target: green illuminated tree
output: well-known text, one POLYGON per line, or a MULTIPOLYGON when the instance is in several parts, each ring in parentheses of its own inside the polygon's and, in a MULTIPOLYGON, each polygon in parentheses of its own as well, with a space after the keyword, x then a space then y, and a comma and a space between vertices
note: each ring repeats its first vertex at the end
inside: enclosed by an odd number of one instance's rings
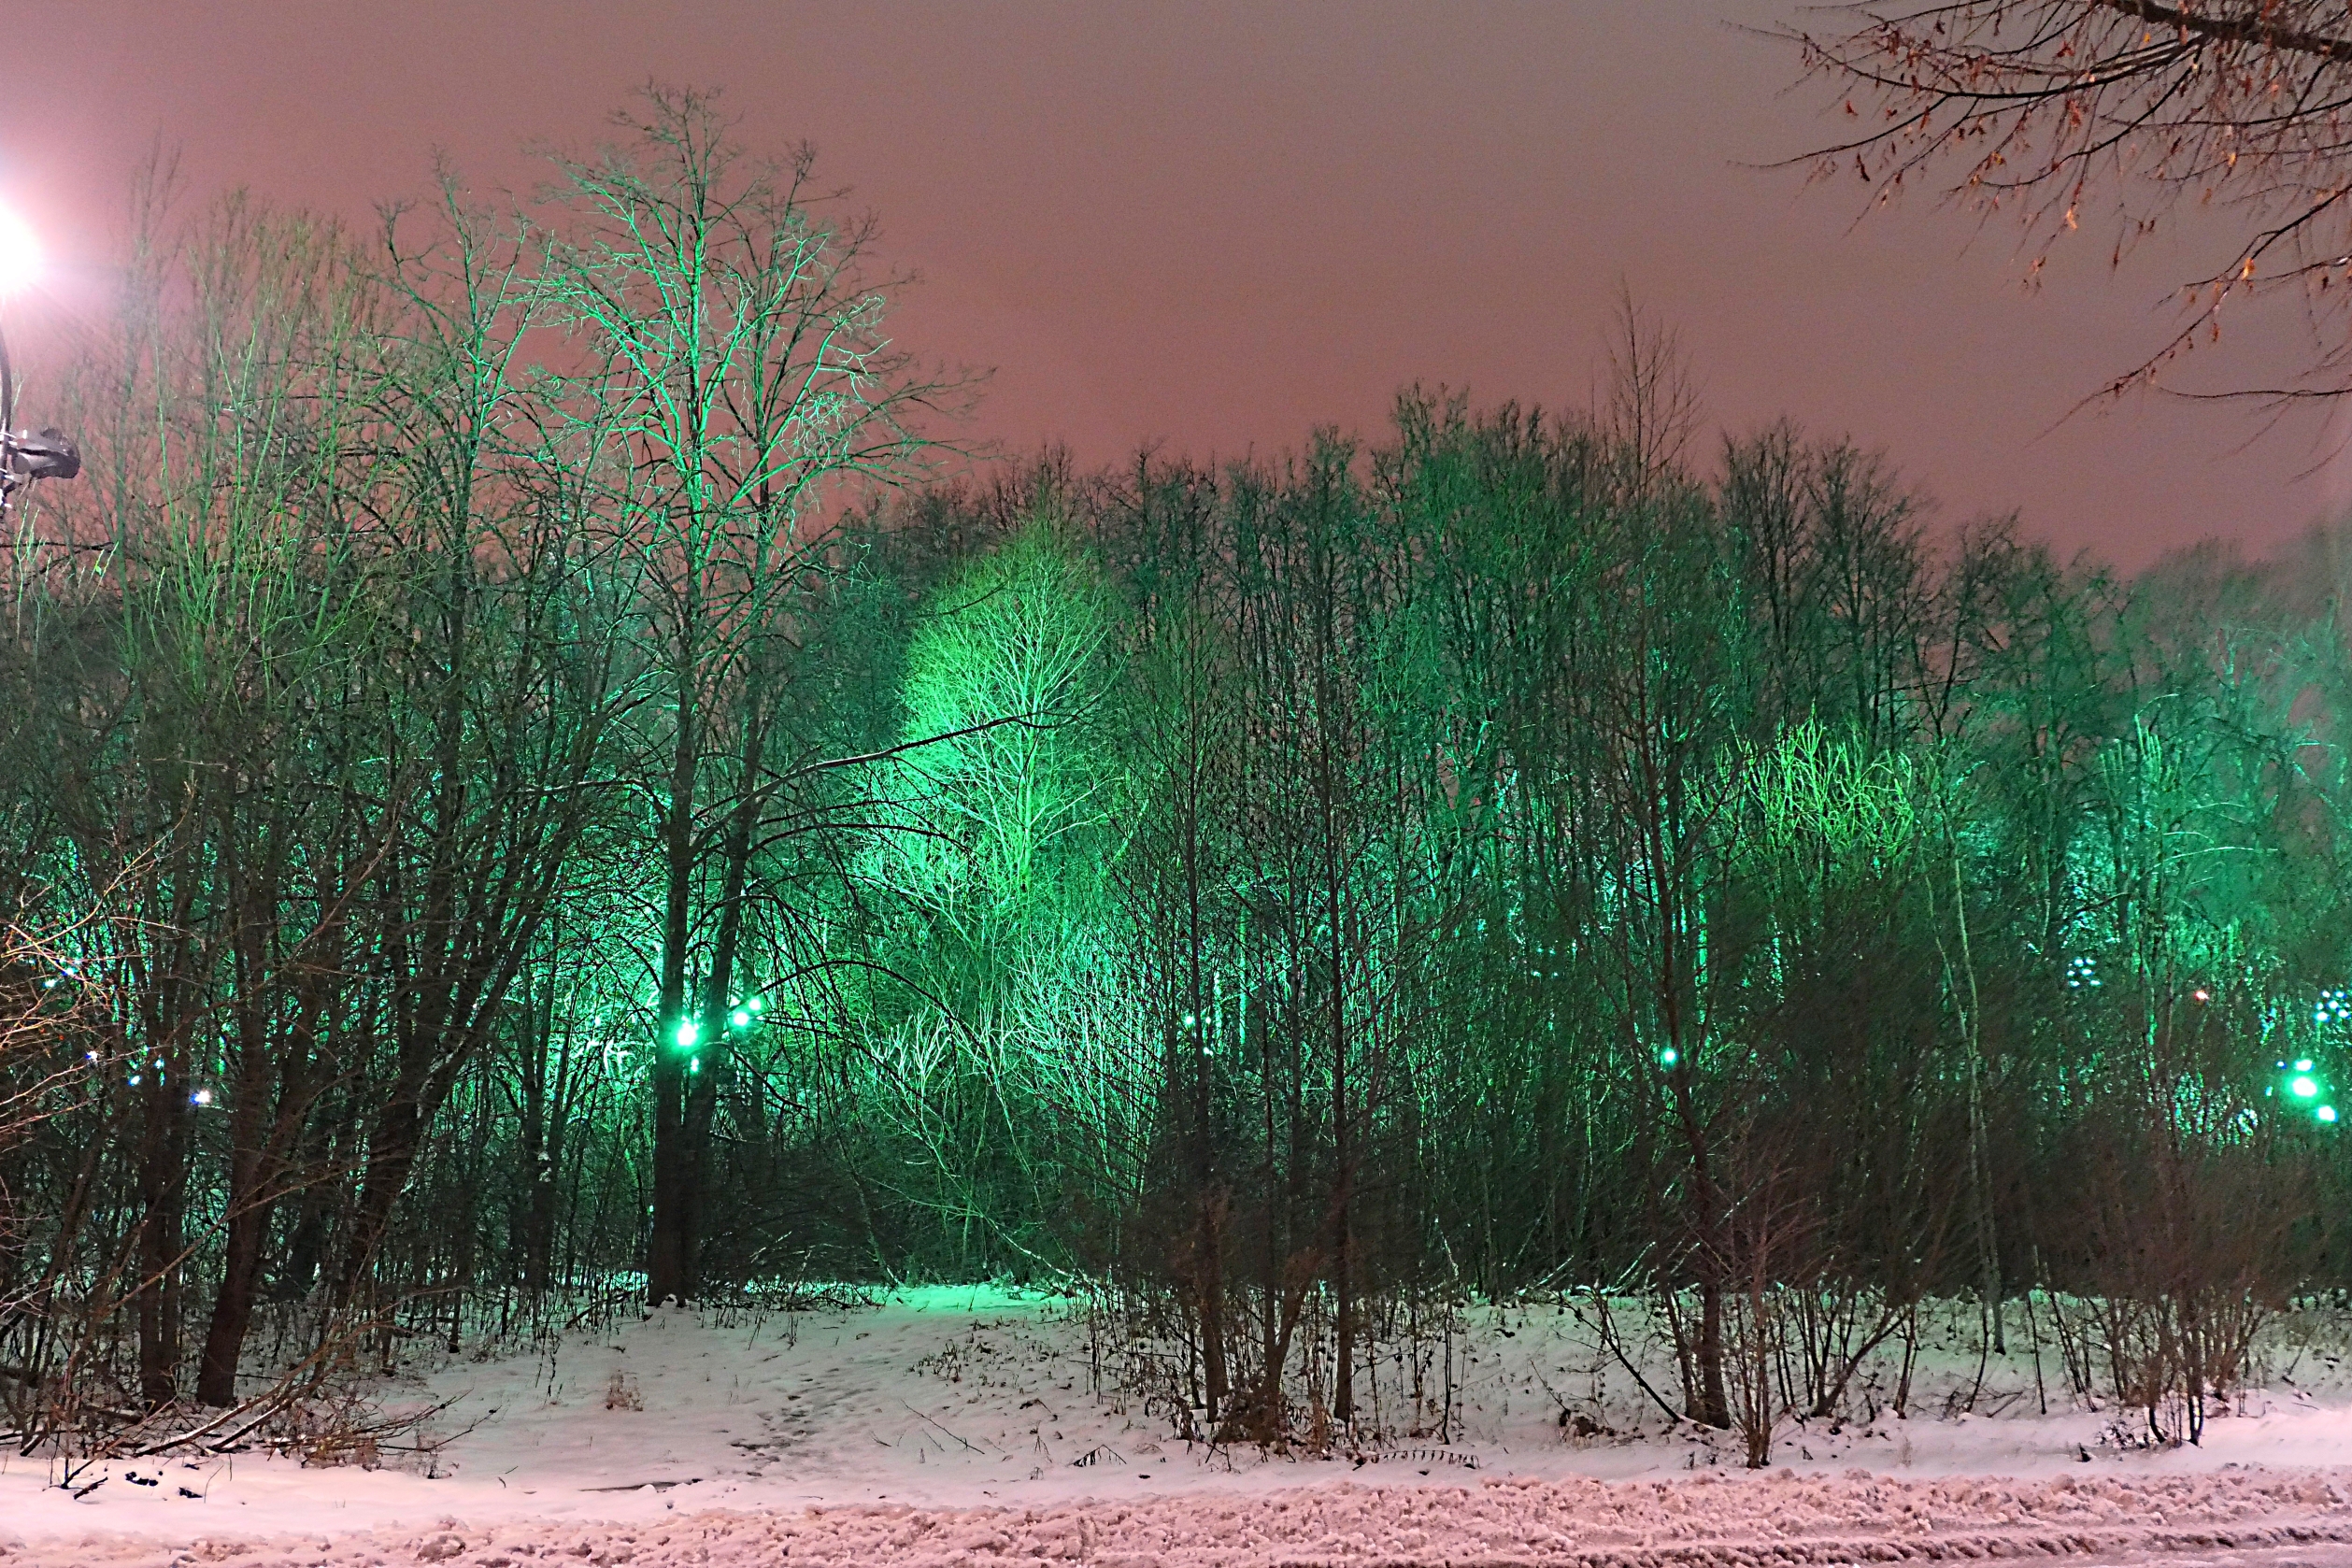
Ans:
POLYGON ((123 1087, 140 1106, 141 1247, 132 1276, 141 1328, 143 1397, 161 1405, 178 1393, 188 1157, 198 1133, 192 1097, 199 1090, 226 1115, 220 1250, 195 1394, 203 1403, 230 1404, 272 1207, 284 1191, 288 1160, 329 1060, 321 1024, 339 995, 353 948, 356 881, 383 828, 363 797, 340 790, 349 746, 373 712, 367 672, 384 623, 367 591, 367 552, 351 523, 339 453, 352 425, 368 306, 342 237, 330 227, 227 201, 205 218, 179 252, 135 278, 123 312, 114 418, 96 431, 111 470, 100 514, 68 524, 97 549, 120 589, 117 654, 124 701, 120 749, 97 736, 102 763, 78 777, 68 817, 84 864, 138 872, 154 925, 143 942, 108 959, 119 997, 123 1087), (165 287, 188 288, 187 318, 164 313, 165 287))
POLYGON ((1118 858, 1125 803, 1105 709, 1115 673, 1113 608, 1099 577, 1049 521, 1039 521, 1005 542, 936 593, 910 644, 903 697, 907 718, 897 766, 925 831, 892 836, 881 845, 888 874, 951 929, 962 947, 983 961, 1054 965, 1070 932, 1101 915, 1104 873, 1118 858))
POLYGON ((1228 1347, 1228 1258, 1241 1178, 1235 1099, 1250 1041, 1252 987, 1245 958, 1247 868, 1236 854, 1247 780, 1240 741, 1247 700, 1228 634, 1231 614, 1214 483, 1181 470, 1157 471, 1139 463, 1122 529, 1140 545, 1138 653, 1132 666, 1137 713, 1122 749, 1133 774, 1139 818, 1121 867, 1124 909, 1147 990, 1138 1024, 1160 1059, 1162 1136, 1176 1216, 1168 1270, 1188 1300, 1199 1344, 1201 1429, 1217 1433, 1231 1416, 1235 1348, 1228 1347))
POLYGON ((844 479, 893 482, 914 474, 924 445, 909 421, 953 389, 923 377, 882 332, 889 279, 870 277, 871 221, 832 215, 838 202, 810 185, 814 155, 804 147, 779 165, 747 155, 709 95, 655 89, 614 122, 619 140, 594 157, 556 159, 560 188, 541 294, 577 349, 565 394, 593 424, 615 421, 625 461, 596 503, 634 560, 649 693, 641 777, 661 865, 662 929, 652 1061, 654 1176, 647 1269, 650 1300, 693 1293, 704 1148, 724 1056, 758 828, 780 784, 768 765, 772 735, 791 700, 779 677, 810 579, 824 567, 816 509, 844 479))
POLYGON ((623 461, 619 430, 608 421, 558 421, 515 367, 519 343, 539 323, 529 245, 446 185, 433 228, 420 241, 397 220, 386 230, 382 282, 400 313, 380 334, 385 362, 369 435, 401 461, 374 460, 367 470, 401 635, 385 665, 392 690, 378 737, 382 767, 409 786, 398 834, 373 869, 370 929, 376 969, 390 985, 379 1024, 389 1058, 365 1130, 365 1168, 345 1232, 336 1292, 349 1298, 384 1244, 429 1127, 509 1020, 583 838, 610 814, 621 720, 641 700, 625 635, 630 559, 595 506, 606 477, 623 461))

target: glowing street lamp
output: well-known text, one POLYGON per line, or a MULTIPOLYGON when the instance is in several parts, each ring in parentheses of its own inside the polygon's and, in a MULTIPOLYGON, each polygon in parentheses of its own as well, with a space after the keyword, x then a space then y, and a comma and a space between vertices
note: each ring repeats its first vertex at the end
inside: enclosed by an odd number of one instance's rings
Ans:
POLYGON ((15 295, 37 281, 42 270, 42 259, 38 243, 28 224, 15 212, 0 207, 0 298, 15 295))
MULTIPOLYGON (((33 432, 15 428, 16 383, 4 333, 0 333, 0 506, 6 506, 19 489, 38 478, 73 479, 79 472, 80 463, 77 447, 54 427, 33 432)), ((38 242, 21 216, 0 206, 0 306, 36 281, 42 270, 38 242)))

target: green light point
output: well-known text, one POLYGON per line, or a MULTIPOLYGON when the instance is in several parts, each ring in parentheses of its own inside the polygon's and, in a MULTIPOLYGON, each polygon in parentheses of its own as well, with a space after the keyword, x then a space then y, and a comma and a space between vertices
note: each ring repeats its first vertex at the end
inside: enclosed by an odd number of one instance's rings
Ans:
POLYGON ((746 1005, 750 1012, 757 1013, 763 1010, 763 1003, 762 998, 756 995, 749 999, 746 1005))
POLYGON ((751 1014, 747 1010, 738 1008, 731 1016, 731 1024, 737 1029, 748 1027, 751 1022, 751 1014))
POLYGON ((2335 1107, 2330 1105, 2321 1105, 2315 1112, 2316 1119, 2321 1122, 2333 1124, 2338 1119, 2338 1114, 2335 1107))
POLYGON ((691 1019, 680 1022, 676 1031, 675 1039, 677 1046, 680 1048, 691 1048, 696 1043, 699 1036, 698 1025, 691 1019))
POLYGON ((2308 1076, 2297 1076, 2288 1085, 2290 1092, 2299 1098, 2314 1098, 2319 1093, 2319 1088, 2316 1080, 2308 1076))

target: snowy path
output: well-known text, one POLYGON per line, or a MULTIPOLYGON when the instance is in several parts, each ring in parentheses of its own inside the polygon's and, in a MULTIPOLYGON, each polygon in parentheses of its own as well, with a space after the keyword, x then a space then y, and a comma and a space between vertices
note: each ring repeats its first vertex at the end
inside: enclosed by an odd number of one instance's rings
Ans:
POLYGON ((2039 1406, 2040 1379, 2030 1361, 1994 1368, 1974 1415, 1960 1414, 1948 1390, 1985 1375, 1977 1361, 1930 1346, 1911 1417, 1784 1426, 1772 1472, 1745 1473, 1728 1436, 1663 1426, 1560 1312, 1485 1309, 1456 1347, 1461 1376, 1454 1442, 1441 1450, 1406 1436, 1370 1463, 1197 1448, 1172 1436, 1166 1418, 1094 1384, 1086 1327, 1053 1303, 962 1288, 900 1294, 872 1308, 785 1316, 667 1311, 567 1340, 554 1353, 465 1358, 418 1367, 395 1396, 452 1404, 431 1466, 316 1469, 253 1452, 200 1461, 102 1461, 64 1478, 55 1459, 0 1452, 0 1568, 354 1567, 440 1563, 498 1568, 550 1563, 669 1565, 950 1564, 1390 1565, 1572 1564, 1578 1568, 1798 1568, 1802 1564, 2044 1558, 2076 1563, 2230 1564, 2231 1568, 2352 1568, 2352 1416, 2336 1337, 2290 1337, 2269 1358, 2271 1384, 2217 1413, 2199 1449, 2146 1451, 2115 1440, 2115 1416, 2039 1406), (1571 1436, 1557 1389, 1606 1422, 1598 1435, 1571 1436))
POLYGON ((1574 1564, 1578 1568, 1699 1568, 2034 1558, 2094 1564, 2148 1561, 2321 1568, 2352 1563, 2352 1472, 2287 1475, 2249 1473, 2131 1480, 2109 1476, 2034 1482, 1891 1482, 1881 1478, 1768 1475, 1623 1483, 1502 1480, 1468 1487, 1374 1488, 1342 1483, 1241 1498, 1198 1492, 1129 1504, 1083 1501, 1041 1508, 929 1508, 868 1505, 757 1514, 708 1513, 620 1525, 543 1521, 170 1545, 99 1535, 0 1551, 6 1568, 170 1568, 200 1563, 258 1568, 359 1568, 431 1563, 495 1568, 560 1561, 668 1568, 674 1565, 1005 1565, 1076 1563, 1195 1568, 1574 1564))

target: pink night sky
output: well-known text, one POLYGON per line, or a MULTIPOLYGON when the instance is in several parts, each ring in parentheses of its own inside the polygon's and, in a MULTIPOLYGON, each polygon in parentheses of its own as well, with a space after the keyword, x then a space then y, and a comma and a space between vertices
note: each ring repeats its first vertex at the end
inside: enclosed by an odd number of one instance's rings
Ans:
MULTIPOLYGON (((1685 335, 1716 427, 1742 432, 1779 414, 1882 448, 1956 520, 2017 507, 2031 535, 2131 566, 2212 535, 2260 550, 2352 504, 2352 467, 2320 413, 2273 427, 2259 407, 2143 398, 2063 420, 2071 406, 2164 339, 2173 288, 2209 263, 2223 228, 2172 235, 2112 272, 2109 233, 2087 224, 2029 292, 2017 228, 1941 207, 1927 191, 1865 219, 1862 187, 1765 167, 1842 131, 1789 52, 1740 30, 1800 16, 1799 0, 1554 0, 1547 4, 562 4, 545 0, 261 0, 178 6, 79 0, 14 11, 19 59, 0 102, 0 191, 49 237, 53 276, 24 311, 66 323, 96 308, 131 171, 158 138, 178 150, 192 196, 233 185, 364 220, 377 202, 421 191, 438 148, 483 189, 530 185, 534 140, 583 146, 643 79, 721 87, 754 144, 817 143, 821 173, 881 216, 888 259, 922 275, 894 315, 900 341, 925 357, 995 371, 971 435, 1015 453, 1062 441, 1086 464, 1120 462, 1146 440, 1196 458, 1296 445, 1315 423, 1376 432, 1398 388, 1416 379, 1556 407, 1590 397, 1620 283, 1685 335)), ((2274 381, 2302 363, 2299 320, 2253 317, 2189 373, 2204 387, 2274 381)))

